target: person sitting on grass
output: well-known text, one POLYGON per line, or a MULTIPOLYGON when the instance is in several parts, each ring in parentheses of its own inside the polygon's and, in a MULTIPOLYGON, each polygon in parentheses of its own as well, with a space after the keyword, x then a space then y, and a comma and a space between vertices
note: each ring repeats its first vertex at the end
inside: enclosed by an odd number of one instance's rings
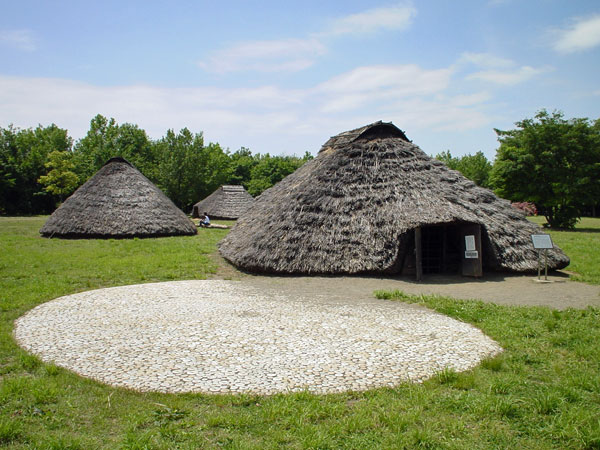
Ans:
POLYGON ((209 227, 210 225, 210 219, 207 213, 208 212, 204 212, 204 217, 200 223, 200 226, 205 227, 209 227))

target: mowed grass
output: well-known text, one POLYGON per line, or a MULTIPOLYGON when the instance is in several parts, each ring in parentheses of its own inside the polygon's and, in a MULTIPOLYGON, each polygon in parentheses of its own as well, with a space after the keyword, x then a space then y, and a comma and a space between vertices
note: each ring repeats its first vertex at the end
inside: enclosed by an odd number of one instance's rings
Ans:
POLYGON ((41 239, 37 234, 45 218, 0 218, 0 447, 19 449, 172 449, 221 448, 238 449, 437 448, 460 449, 521 448, 533 449, 562 448, 600 448, 600 311, 596 309, 555 311, 548 308, 510 307, 438 297, 411 297, 399 292, 377 294, 388 301, 418 302, 443 313, 476 326, 503 345, 504 353, 463 374, 444 369, 427 382, 357 393, 314 395, 307 393, 283 394, 267 397, 248 395, 229 396, 147 394, 109 387, 77 376, 52 364, 45 364, 17 347, 12 337, 13 320, 36 305, 65 294, 107 286, 167 280, 203 278, 220 269, 215 245, 227 232, 220 229, 200 230, 199 236, 189 237, 119 241, 71 241, 41 239))
MULTIPOLYGON (((582 218, 578 223, 574 231, 566 231, 549 229, 544 231, 550 234, 554 243, 560 247, 571 259, 571 264, 565 269, 573 273, 571 279, 592 284, 600 284, 600 218, 582 218)), ((545 217, 537 216, 528 218, 537 224, 542 225, 546 222, 545 217)))

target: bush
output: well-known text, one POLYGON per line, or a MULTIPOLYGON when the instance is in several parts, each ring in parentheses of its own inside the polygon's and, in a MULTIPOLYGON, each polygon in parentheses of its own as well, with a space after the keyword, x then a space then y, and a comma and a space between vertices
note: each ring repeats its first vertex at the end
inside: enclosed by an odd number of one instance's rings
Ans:
POLYGON ((533 216, 537 215, 537 210, 536 205, 530 202, 515 202, 511 204, 512 207, 523 212, 527 216, 533 216))

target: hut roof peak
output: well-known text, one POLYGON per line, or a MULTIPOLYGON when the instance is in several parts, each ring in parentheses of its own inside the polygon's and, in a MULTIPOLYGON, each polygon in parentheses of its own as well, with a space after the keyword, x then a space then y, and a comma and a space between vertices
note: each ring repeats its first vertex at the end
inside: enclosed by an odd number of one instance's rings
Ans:
POLYGON ((330 148, 337 148, 345 146, 359 140, 363 140, 367 141, 380 138, 398 138, 410 143, 410 141, 402 130, 397 127, 391 122, 384 122, 380 120, 373 123, 351 130, 343 132, 330 138, 322 147, 320 151, 330 148))
POLYGON ((105 166, 111 163, 124 163, 132 167, 136 167, 135 166, 123 157, 117 156, 118 157, 113 157, 108 160, 104 165, 105 166))

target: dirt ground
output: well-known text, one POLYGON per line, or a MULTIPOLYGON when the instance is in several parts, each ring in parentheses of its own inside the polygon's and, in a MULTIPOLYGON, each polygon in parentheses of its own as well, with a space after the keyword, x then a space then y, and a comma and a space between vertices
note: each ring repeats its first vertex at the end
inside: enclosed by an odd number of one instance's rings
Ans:
POLYGON ((376 290, 399 290, 412 294, 437 294, 462 299, 477 299, 504 305, 547 306, 557 309, 596 307, 600 307, 600 286, 568 281, 568 273, 555 272, 548 276, 549 283, 538 283, 536 275, 519 275, 500 273, 490 273, 479 279, 455 276, 425 276, 423 281, 418 282, 406 277, 377 277, 349 276, 323 277, 271 276, 253 275, 242 273, 223 261, 217 277, 243 281, 261 289, 276 290, 289 295, 335 302, 364 302, 374 298, 372 293, 376 290))

